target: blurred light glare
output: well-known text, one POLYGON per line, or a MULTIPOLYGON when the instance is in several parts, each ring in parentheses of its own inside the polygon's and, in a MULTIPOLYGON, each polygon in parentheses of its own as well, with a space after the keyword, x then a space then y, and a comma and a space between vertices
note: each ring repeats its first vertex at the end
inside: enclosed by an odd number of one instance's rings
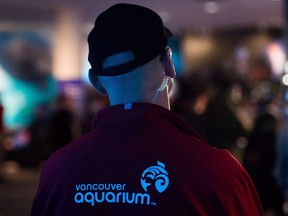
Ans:
POLYGON ((285 63, 286 56, 285 53, 284 45, 281 44, 281 43, 274 41, 267 45, 266 50, 266 54, 271 65, 271 67, 273 74, 279 77, 283 72, 283 70, 285 63))
POLYGON ((213 50, 213 41, 209 38, 208 37, 204 38, 196 37, 191 36, 184 39, 183 42, 182 42, 184 55, 188 57, 188 58, 199 57, 205 57, 210 54, 213 50))
POLYGON ((209 14, 214 14, 218 12, 219 10, 219 4, 215 2, 211 1, 212 2, 206 2, 204 5, 204 11, 209 14))
POLYGON ((288 74, 285 74, 282 78, 282 83, 286 86, 288 86, 288 74))

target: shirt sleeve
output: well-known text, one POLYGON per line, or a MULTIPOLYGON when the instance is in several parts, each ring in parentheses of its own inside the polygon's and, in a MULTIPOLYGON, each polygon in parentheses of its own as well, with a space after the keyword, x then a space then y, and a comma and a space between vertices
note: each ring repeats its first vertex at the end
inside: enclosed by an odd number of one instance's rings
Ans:
POLYGON ((242 168, 242 172, 235 180, 231 187, 232 187, 231 191, 232 191, 228 201, 228 214, 226 215, 241 216, 263 216, 264 214, 263 210, 258 194, 252 181, 248 174, 244 168, 242 168))

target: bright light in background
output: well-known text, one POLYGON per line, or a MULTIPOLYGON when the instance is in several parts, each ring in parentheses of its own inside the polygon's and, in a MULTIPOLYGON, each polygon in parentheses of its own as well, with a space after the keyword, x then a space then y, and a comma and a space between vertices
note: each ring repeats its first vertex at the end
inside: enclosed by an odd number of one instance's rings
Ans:
POLYGON ((187 55, 189 57, 199 57, 206 56, 212 51, 213 47, 213 43, 210 38, 205 38, 195 37, 191 36, 193 37, 188 37, 183 40, 183 44, 185 55, 187 55))
POLYGON ((64 81, 79 80, 80 75, 81 61, 81 52, 80 54, 81 46, 81 14, 76 12, 78 11, 68 7, 66 8, 62 8, 58 11, 57 18, 57 22, 54 39, 53 60, 53 72, 56 79, 60 81, 64 81))
POLYGON ((283 70, 285 62, 286 57, 285 52, 284 45, 279 42, 275 41, 270 43, 266 46, 266 54, 270 63, 272 71, 274 75, 279 76, 283 73, 283 70))
POLYGON ((284 65, 284 74, 282 78, 282 80, 281 80, 283 85, 288 86, 288 61, 286 61, 284 65))
POLYGON ((218 12, 219 10, 219 4, 215 2, 211 1, 212 2, 206 2, 204 5, 204 11, 209 14, 214 14, 218 12))
POLYGON ((285 74, 282 78, 282 83, 286 86, 288 86, 288 74, 285 74))

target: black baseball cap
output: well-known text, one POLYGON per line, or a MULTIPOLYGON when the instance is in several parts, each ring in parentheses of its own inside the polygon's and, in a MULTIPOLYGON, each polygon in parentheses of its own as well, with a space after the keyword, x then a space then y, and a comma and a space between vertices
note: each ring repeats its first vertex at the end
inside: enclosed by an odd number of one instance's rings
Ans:
POLYGON ((96 19, 94 27, 88 36, 89 54, 88 59, 92 67, 92 71, 95 75, 106 76, 114 76, 130 72, 130 71, 147 63, 164 51, 168 43, 168 39, 172 37, 172 33, 165 27, 162 20, 158 14, 148 8, 141 6, 130 4, 120 3, 122 4, 116 4, 100 14, 96 19), (126 51, 131 51, 134 55, 135 59, 120 65, 103 68, 102 65, 104 60, 108 57, 126 51))

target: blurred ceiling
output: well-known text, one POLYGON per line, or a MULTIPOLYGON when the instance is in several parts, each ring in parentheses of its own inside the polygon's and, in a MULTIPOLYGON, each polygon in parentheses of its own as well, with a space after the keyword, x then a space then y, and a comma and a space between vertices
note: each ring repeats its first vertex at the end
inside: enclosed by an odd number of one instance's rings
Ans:
POLYGON ((0 0, 0 31, 21 27, 26 28, 33 26, 45 26, 53 24, 56 19, 57 12, 63 8, 70 8, 80 13, 83 20, 88 23, 93 23, 99 13, 115 3, 124 2, 128 2, 149 7, 159 13, 168 28, 175 32, 181 32, 188 29, 206 29, 254 27, 282 27, 284 24, 284 0, 193 0, 139 0, 129 1, 107 0, 0 0))

